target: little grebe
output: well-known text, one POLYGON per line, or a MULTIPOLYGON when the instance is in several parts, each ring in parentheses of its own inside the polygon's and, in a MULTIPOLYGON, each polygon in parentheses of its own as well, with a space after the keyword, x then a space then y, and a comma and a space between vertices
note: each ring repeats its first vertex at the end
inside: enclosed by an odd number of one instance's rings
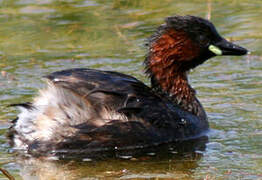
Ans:
POLYGON ((33 103, 14 104, 20 108, 21 112, 14 121, 9 133, 10 143, 16 149, 21 149, 33 154, 34 152, 42 154, 63 149, 69 149, 77 151, 88 149, 129 149, 153 146, 165 143, 195 138, 201 136, 209 127, 206 114, 201 104, 196 97, 195 91, 188 83, 187 74, 190 70, 201 64, 210 58, 219 55, 245 55, 247 50, 229 42, 220 36, 212 23, 207 20, 193 16, 175 16, 166 18, 166 22, 158 28, 156 32, 149 40, 149 51, 145 60, 146 72, 151 79, 151 87, 147 86, 142 82, 133 77, 121 73, 83 68, 65 70, 53 73, 45 77, 47 81, 47 88, 40 91, 40 95, 34 99, 33 103))

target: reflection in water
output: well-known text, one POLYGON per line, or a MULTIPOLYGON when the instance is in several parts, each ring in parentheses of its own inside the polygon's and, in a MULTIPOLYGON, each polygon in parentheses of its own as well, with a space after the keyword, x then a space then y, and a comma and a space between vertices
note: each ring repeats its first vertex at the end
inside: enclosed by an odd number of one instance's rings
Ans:
POLYGON ((54 160, 54 157, 46 159, 42 158, 33 158, 17 157, 17 163, 21 166, 20 173, 23 179, 77 179, 85 177, 106 177, 115 178, 119 177, 124 178, 151 178, 155 177, 164 178, 178 177, 182 178, 187 176, 194 169, 198 168, 198 160, 202 158, 202 153, 205 149, 208 138, 204 136, 197 139, 163 145, 155 148, 150 148, 141 150, 120 152, 119 151, 111 152, 110 157, 104 155, 102 160, 100 155, 98 159, 91 159, 82 157, 78 161, 70 159, 54 160))

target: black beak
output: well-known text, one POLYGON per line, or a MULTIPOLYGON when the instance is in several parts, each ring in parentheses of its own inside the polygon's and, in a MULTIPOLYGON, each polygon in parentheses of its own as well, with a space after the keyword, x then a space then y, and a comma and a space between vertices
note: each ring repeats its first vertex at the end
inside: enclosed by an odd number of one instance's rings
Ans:
POLYGON ((222 40, 214 44, 217 47, 222 51, 222 55, 234 55, 238 56, 245 55, 248 53, 248 50, 244 48, 234 44, 224 39, 222 39, 222 40))

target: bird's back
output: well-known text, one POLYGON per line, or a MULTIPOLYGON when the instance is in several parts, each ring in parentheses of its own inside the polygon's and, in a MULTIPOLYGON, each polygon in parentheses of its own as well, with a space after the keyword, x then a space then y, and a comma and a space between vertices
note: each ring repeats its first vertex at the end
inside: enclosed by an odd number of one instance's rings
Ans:
POLYGON ((113 148, 125 149, 139 147, 145 147, 173 141, 191 138, 199 134, 204 127, 196 116, 181 110, 179 107, 153 93, 149 87, 133 77, 116 72, 104 71, 89 69, 71 69, 53 73, 47 76, 47 88, 41 91, 31 104, 19 104, 22 110, 17 119, 10 132, 10 136, 15 147, 37 153, 47 152, 51 150, 67 149, 80 151, 91 151, 95 149, 115 149, 113 148))

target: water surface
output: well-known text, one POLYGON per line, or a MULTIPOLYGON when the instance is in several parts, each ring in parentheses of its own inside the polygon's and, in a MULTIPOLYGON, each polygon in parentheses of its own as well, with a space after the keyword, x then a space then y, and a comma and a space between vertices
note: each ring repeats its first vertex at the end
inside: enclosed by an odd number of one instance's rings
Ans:
MULTIPOLYGON (((96 0, 67 0, 63 1, 53 0, 0 0, 0 7, 0 149, 0 166, 8 171, 18 179, 50 179, 109 178, 118 178, 127 179, 138 178, 211 179, 262 179, 262 97, 261 93, 262 85, 262 21, 261 17, 262 7, 262 0, 182 0, 164 0, 160 1, 152 0, 110 0, 106 1, 96 0), (5 107, 9 104, 30 101, 37 92, 37 89, 44 86, 41 77, 51 72, 63 69, 77 67, 87 67, 108 70, 113 70, 130 74, 147 83, 150 82, 144 77, 142 64, 146 50, 144 46, 146 38, 150 36, 158 25, 162 23, 164 18, 176 14, 184 15, 189 14, 210 18, 223 36, 247 48, 253 53, 249 56, 237 57, 215 57, 191 72, 190 78, 192 85, 198 92, 198 96, 208 113, 211 129, 209 140, 204 151, 179 155, 171 151, 167 157, 146 155, 142 158, 115 158, 104 161, 92 161, 85 159, 81 162, 42 161, 30 159, 22 163, 10 152, 5 135, 12 119, 16 116, 17 110, 5 107)), ((4 175, 0 174, 0 179, 5 179, 4 175)))

